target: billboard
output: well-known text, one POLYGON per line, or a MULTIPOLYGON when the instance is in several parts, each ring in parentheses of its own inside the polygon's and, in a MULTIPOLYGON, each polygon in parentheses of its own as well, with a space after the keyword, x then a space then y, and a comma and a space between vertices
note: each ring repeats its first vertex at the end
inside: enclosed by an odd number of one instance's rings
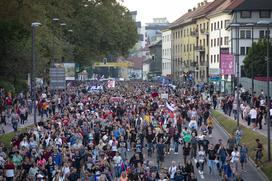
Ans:
POLYGON ((63 89, 67 88, 66 87, 65 73, 65 69, 63 67, 59 66, 55 67, 50 68, 49 77, 50 75, 50 88, 54 90, 63 89))
POLYGON ((234 75, 234 58, 233 54, 229 53, 229 49, 227 48, 221 48, 220 53, 220 63, 221 75, 234 75))
POLYGON ((75 63, 64 63, 65 75, 65 79, 68 80, 75 80, 75 63))
POLYGON ((64 68, 65 72, 65 80, 75 80, 75 71, 76 67, 75 63, 55 63, 54 66, 56 68, 64 68))

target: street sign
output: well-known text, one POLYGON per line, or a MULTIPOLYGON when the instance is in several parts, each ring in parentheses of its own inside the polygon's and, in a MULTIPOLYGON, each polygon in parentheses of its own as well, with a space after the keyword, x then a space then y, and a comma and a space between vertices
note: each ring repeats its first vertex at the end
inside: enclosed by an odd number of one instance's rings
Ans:
POLYGON ((63 67, 56 67, 54 68, 50 68, 49 77, 50 75, 50 88, 54 90, 65 89, 66 87, 65 70, 65 68, 63 67))
POLYGON ((213 82, 217 82, 221 80, 222 79, 218 76, 211 76, 213 77, 209 77, 209 81, 213 82))

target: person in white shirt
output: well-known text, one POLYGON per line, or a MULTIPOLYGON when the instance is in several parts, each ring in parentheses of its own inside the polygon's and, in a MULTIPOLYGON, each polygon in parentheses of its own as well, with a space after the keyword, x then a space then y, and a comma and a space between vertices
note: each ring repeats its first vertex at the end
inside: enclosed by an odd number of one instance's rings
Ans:
POLYGON ((238 166, 240 158, 240 152, 239 152, 237 147, 235 147, 231 154, 231 162, 230 160, 231 166, 233 173, 236 173, 238 170, 238 166))
POLYGON ((255 108, 256 107, 252 107, 252 108, 249 113, 251 122, 253 125, 253 129, 255 132, 256 126, 257 112, 255 108))
POLYGON ((200 150, 198 151, 197 158, 198 158, 197 161, 198 166, 200 175, 203 175, 204 165, 206 159, 205 152, 202 145, 201 147, 200 145, 200 150))
POLYGON ((177 170, 176 162, 174 161, 172 161, 172 165, 169 167, 168 172, 170 176, 171 181, 175 180, 174 179, 175 174, 177 170))
POLYGON ((122 157, 120 156, 118 152, 116 152, 116 154, 113 158, 115 173, 115 175, 118 179, 121 175, 122 157))

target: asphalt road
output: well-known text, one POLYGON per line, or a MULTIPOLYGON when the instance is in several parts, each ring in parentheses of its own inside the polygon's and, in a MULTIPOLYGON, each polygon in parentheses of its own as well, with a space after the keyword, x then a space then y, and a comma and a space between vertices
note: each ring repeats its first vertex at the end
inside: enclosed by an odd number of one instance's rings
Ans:
MULTIPOLYGON (((258 169, 249 162, 248 162, 246 166, 246 172, 242 172, 241 174, 242 178, 246 181, 264 181, 266 180, 260 172, 258 169)), ((209 138, 209 141, 214 144, 218 143, 218 139, 222 139, 224 143, 225 144, 226 144, 228 137, 227 133, 216 123, 215 122, 214 126, 212 138, 209 138)), ((217 171, 213 174, 211 175, 209 174, 207 164, 205 164, 204 173, 201 177, 198 171, 195 167, 195 175, 196 173, 197 180, 210 181, 221 181, 222 179, 217 171)), ((183 163, 182 148, 180 145, 179 150, 179 154, 175 155, 172 150, 171 155, 166 155, 165 158, 165 162, 163 163, 163 167, 167 169, 171 166, 171 162, 174 160, 178 163, 183 163)), ((156 157, 155 153, 152 157, 151 162, 152 160, 155 164, 156 162, 156 157)), ((144 150, 144 155, 146 161, 147 159, 147 153, 145 149, 144 150)), ((195 166, 195 162, 192 159, 192 161, 194 165, 195 166)))

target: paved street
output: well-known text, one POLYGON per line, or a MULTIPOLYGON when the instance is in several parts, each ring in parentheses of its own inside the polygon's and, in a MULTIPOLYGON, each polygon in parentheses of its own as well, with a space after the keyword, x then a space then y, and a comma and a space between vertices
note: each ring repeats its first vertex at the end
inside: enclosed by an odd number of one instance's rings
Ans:
MULTIPOLYGON (((265 180, 259 169, 258 169, 249 162, 246 167, 246 172, 242 172, 242 178, 246 180, 247 181, 260 181, 265 180)), ((228 137, 227 133, 216 123, 214 128, 213 131, 213 137, 208 139, 211 143, 216 144, 218 140, 218 139, 220 139, 224 140, 224 144, 226 144, 228 137)), ((171 163, 174 159, 177 163, 183 163, 182 151, 182 147, 180 145, 179 150, 179 154, 177 155, 173 154, 173 150, 170 155, 166 155, 165 160, 163 167, 168 170, 168 169, 171 165, 171 163)), ((205 177, 201 177, 198 171, 195 167, 195 172, 198 180, 217 181, 221 179, 217 171, 215 174, 209 175, 208 172, 208 168, 206 163, 205 165, 204 174, 203 176, 205 177)), ((33 115, 32 113, 29 117, 28 121, 23 125, 19 124, 19 128, 26 127, 34 124, 33 115)), ((4 127, 6 133, 12 132, 14 130, 13 129, 10 123, 5 126, 4 127)), ((149 160, 151 159, 147 157, 147 151, 148 150, 144 149, 144 154, 145 160, 149 160)), ((153 158, 152 156, 151 160, 153 163, 156 163, 156 154, 153 154, 153 158)), ((132 154, 131 150, 128 155, 128 158, 130 158, 132 154)), ((40 118, 38 115, 37 119, 39 122, 40 118)), ((245 124, 242 120, 240 124, 245 124)), ((194 166, 195 166, 195 162, 193 160, 194 166)))
MULTIPOLYGON (((259 171, 256 167, 255 167, 249 162, 246 166, 246 172, 243 172, 242 174, 242 178, 247 181, 261 181, 266 180, 259 171)), ((222 128, 217 124, 215 124, 215 126, 213 130, 213 137, 208 140, 214 144, 216 144, 218 140, 220 138, 224 140, 224 144, 226 144, 228 137, 228 136, 222 128)), ((168 169, 171 165, 171 163, 174 159, 177 163, 183 162, 182 151, 182 147, 180 146, 178 155, 176 155, 172 153, 170 155, 166 155, 164 165, 163 163, 163 167, 168 169)), ((208 169, 207 164, 205 164, 204 177, 204 178, 200 176, 199 172, 197 171, 196 166, 195 168, 195 172, 198 180, 214 181, 218 181, 222 179, 221 178, 218 174, 218 172, 214 173, 216 174, 209 175, 208 173, 208 169)), ((156 164, 155 156, 153 156, 152 162, 153 160, 156 164)), ((195 163, 193 161, 194 165, 195 166, 195 165, 195 163)), ((146 157, 146 152, 145 155, 146 157)))

